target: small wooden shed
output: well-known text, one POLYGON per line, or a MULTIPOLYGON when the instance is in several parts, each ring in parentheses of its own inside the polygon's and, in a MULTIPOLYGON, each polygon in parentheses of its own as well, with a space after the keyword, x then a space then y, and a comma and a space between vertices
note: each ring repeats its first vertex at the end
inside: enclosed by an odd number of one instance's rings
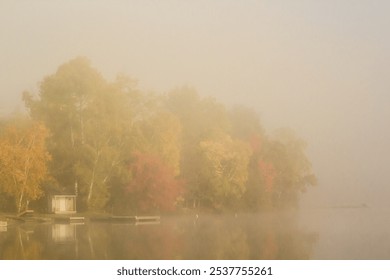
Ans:
POLYGON ((50 199, 49 200, 49 209, 51 213, 60 214, 71 214, 76 213, 76 195, 52 195, 50 199))

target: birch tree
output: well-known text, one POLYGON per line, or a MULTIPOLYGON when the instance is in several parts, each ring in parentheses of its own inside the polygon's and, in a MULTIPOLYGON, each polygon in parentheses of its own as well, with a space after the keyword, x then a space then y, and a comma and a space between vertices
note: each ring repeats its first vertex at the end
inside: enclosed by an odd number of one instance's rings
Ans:
POLYGON ((47 77, 42 81, 38 95, 34 97, 31 93, 24 93, 24 99, 32 117, 45 123, 52 133, 49 142, 49 150, 53 157, 50 172, 57 181, 62 191, 78 195, 79 209, 100 209, 104 207, 110 196, 109 183, 110 177, 121 162, 121 153, 129 137, 127 133, 131 127, 130 122, 131 111, 129 101, 134 93, 133 84, 128 80, 122 78, 112 83, 107 82, 98 71, 94 69, 86 58, 78 57, 60 66, 56 73, 47 77))
POLYGON ((27 122, 23 123, 14 123, 7 126, 1 134, 0 139, 0 189, 7 194, 15 199, 16 207, 18 212, 26 210, 30 201, 40 198, 43 194, 41 184, 48 176, 47 164, 50 159, 50 156, 46 148, 45 142, 48 135, 48 131, 43 124, 34 122, 34 123, 27 122))

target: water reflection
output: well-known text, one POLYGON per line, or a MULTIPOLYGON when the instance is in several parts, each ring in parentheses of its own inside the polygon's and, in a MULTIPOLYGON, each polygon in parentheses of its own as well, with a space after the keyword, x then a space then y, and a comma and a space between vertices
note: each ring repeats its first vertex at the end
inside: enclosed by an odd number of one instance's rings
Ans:
POLYGON ((43 247, 42 243, 35 239, 36 238, 31 238, 31 234, 33 234, 33 230, 29 227, 18 227, 11 230, 9 229, 5 232, 0 232, 1 252, 0 250, 2 259, 41 259, 43 247))
POLYGON ((291 214, 265 214, 261 215, 216 216, 180 217, 171 217, 165 218, 158 224, 96 223, 91 222, 80 225, 72 224, 26 224, 9 226, 7 231, 0 232, 0 259, 7 259, 153 259, 310 259, 317 237, 315 233, 305 231, 298 227, 295 216, 291 214))
POLYGON ((54 242, 63 243, 68 242, 72 242, 76 241, 76 226, 72 224, 53 224, 51 227, 51 238, 54 242))

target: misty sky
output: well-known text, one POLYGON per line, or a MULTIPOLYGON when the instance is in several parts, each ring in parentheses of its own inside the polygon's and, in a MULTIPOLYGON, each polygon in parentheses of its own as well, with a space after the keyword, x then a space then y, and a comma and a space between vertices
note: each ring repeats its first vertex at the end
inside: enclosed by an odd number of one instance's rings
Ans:
POLYGON ((201 95, 212 96, 229 106, 237 103, 249 106, 259 112, 263 123, 270 132, 275 127, 290 126, 309 143, 308 151, 320 183, 318 187, 306 195, 304 201, 309 205, 334 205, 364 203, 371 205, 386 205, 390 192, 389 176, 390 158, 390 129, 388 123, 390 119, 390 54, 390 29, 390 1, 330 0, 270 1, 200 0, 193 1, 173 0, 158 1, 38 0, 33 1, 1 0, 0 6, 0 116, 22 109, 21 94, 23 90, 37 91, 37 84, 45 76, 53 73, 59 65, 79 55, 87 56, 95 67, 108 79, 113 79, 117 73, 124 73, 138 80, 141 89, 164 93, 178 86, 187 85, 195 87, 201 95))

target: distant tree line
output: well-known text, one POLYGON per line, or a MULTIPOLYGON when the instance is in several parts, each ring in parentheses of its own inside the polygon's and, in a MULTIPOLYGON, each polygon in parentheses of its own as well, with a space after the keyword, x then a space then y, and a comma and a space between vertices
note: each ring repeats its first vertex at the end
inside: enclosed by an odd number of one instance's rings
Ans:
POLYGON ((228 108, 211 98, 201 98, 192 88, 178 88, 166 94, 158 95, 138 91, 135 80, 119 75, 114 82, 107 82, 98 71, 92 68, 88 59, 80 57, 61 65, 55 73, 42 80, 38 94, 24 92, 23 97, 29 116, 4 119, 0 124, 0 211, 22 211, 28 207, 45 210, 47 198, 52 194, 76 194, 79 211, 106 211, 116 213, 157 213, 194 209, 206 211, 253 211, 269 209, 297 207, 299 193, 317 183, 305 151, 305 143, 290 130, 281 129, 271 137, 263 129, 256 113, 245 107, 228 108))

